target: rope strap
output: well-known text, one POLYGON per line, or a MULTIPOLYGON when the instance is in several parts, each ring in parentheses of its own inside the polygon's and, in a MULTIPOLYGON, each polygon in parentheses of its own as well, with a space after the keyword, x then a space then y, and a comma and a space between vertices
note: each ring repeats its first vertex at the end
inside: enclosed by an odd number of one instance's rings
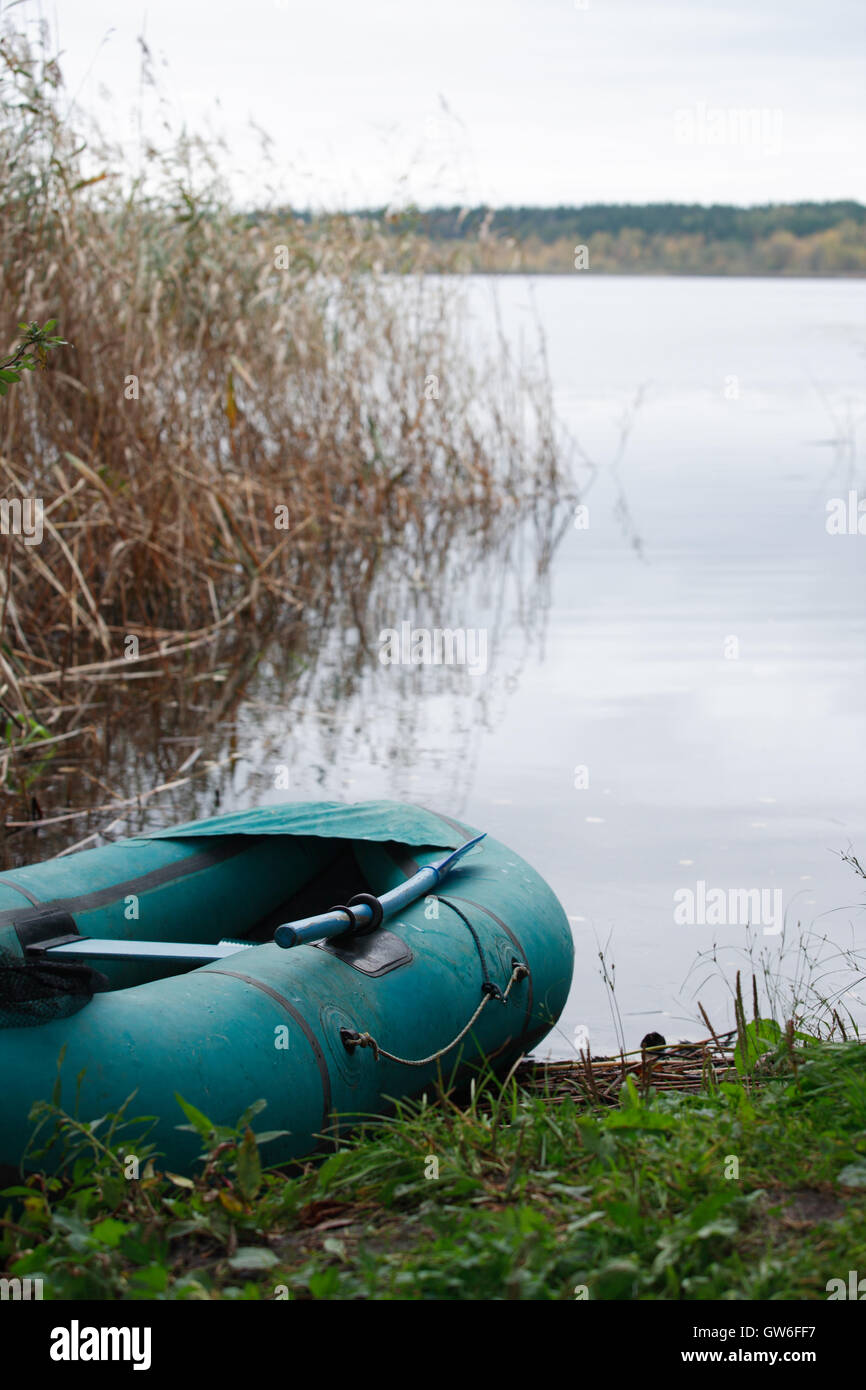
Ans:
POLYGON ((496 999, 502 999, 502 993, 498 986, 491 981, 485 954, 478 933, 465 913, 447 898, 441 895, 433 894, 432 896, 439 902, 451 909, 466 926, 471 935, 479 957, 482 974, 482 990, 496 999))
MULTIPOLYGON (((469 1020, 463 1028, 451 1042, 430 1056, 419 1059, 406 1059, 393 1054, 382 1048, 368 1032, 360 1033, 341 1028, 340 1035, 346 1049, 352 1051, 355 1047, 370 1048, 373 1053, 374 1060, 378 1062, 382 1058, 405 1066, 419 1067, 431 1064, 449 1052, 465 1037, 490 1001, 497 996, 484 987, 483 997, 469 1020)), ((501 996, 501 1002, 505 1003, 514 984, 530 974, 528 967, 520 962, 515 962, 508 984, 501 996)))

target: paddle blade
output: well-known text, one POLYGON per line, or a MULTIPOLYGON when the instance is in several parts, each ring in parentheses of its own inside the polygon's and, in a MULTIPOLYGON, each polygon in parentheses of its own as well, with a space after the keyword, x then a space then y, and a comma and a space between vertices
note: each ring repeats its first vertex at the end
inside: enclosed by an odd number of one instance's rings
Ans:
POLYGON ((444 859, 429 867, 435 868, 440 877, 446 874, 472 849, 480 843, 486 836, 486 831, 466 842, 444 859))

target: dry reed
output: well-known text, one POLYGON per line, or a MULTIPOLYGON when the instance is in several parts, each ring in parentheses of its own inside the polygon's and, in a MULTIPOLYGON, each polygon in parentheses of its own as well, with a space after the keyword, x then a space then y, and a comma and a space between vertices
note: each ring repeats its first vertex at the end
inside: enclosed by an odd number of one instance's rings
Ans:
MULTIPOLYGON (((231 204, 210 150, 183 135, 146 151, 142 173, 132 179, 115 149, 95 135, 86 145, 64 116, 62 74, 43 42, 32 42, 8 15, 0 46, 0 339, 20 321, 55 319, 68 346, 55 349, 46 367, 12 388, 0 404, 0 497, 43 499, 45 532, 39 545, 4 535, 0 580, 0 709, 7 716, 6 743, 27 743, 36 716, 53 736, 66 727, 78 693, 98 683, 159 676, 226 634, 285 625, 293 637, 311 616, 321 619, 335 595, 351 595, 357 619, 378 572, 404 554, 421 573, 440 571, 457 536, 471 536, 479 553, 528 512, 548 509, 564 483, 546 378, 515 366, 502 350, 481 366, 461 331, 449 285, 383 274, 385 252, 393 265, 394 235, 349 217, 329 219, 326 229, 283 214, 244 215, 231 204)), ((408 241, 400 253, 415 266, 408 241)))

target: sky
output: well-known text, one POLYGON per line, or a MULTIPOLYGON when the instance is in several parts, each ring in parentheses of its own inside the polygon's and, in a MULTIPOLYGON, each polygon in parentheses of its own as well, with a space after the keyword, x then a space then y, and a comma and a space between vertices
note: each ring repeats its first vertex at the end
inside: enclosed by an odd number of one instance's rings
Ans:
POLYGON ((231 154, 232 186, 240 202, 269 197, 298 206, 345 208, 386 204, 580 204, 590 202, 763 202, 866 197, 866 4, 860 0, 687 0, 414 0, 64 0, 28 0, 14 13, 45 17, 60 43, 69 96, 105 122, 135 160, 139 127, 132 108, 143 97, 145 127, 155 129, 161 116, 224 136, 231 154), (140 83, 140 33, 153 54, 161 98, 140 83), (267 163, 249 122, 267 131, 274 143, 267 163))

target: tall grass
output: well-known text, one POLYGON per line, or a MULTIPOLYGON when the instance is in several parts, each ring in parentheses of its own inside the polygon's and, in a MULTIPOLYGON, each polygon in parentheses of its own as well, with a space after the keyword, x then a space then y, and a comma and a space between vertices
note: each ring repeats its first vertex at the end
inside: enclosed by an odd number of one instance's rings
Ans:
POLYGON ((284 214, 247 216, 233 205, 212 149, 182 133, 145 150, 141 171, 132 176, 118 150, 68 119, 61 72, 43 37, 33 41, 8 15, 0 44, 0 349, 12 343, 17 323, 55 319, 66 343, 0 402, 0 497, 44 499, 44 539, 37 546, 4 536, 0 583, 0 702, 17 721, 58 706, 60 673, 127 672, 139 638, 138 661, 207 643, 226 629, 320 616, 336 593, 351 592, 357 612, 378 571, 399 552, 423 572, 441 570, 456 535, 471 535, 480 551, 528 511, 549 509, 564 481, 544 373, 527 375, 503 353, 482 364, 467 344, 448 284, 384 274, 385 249, 393 265, 394 236, 348 217, 328 220, 326 231, 284 214))

